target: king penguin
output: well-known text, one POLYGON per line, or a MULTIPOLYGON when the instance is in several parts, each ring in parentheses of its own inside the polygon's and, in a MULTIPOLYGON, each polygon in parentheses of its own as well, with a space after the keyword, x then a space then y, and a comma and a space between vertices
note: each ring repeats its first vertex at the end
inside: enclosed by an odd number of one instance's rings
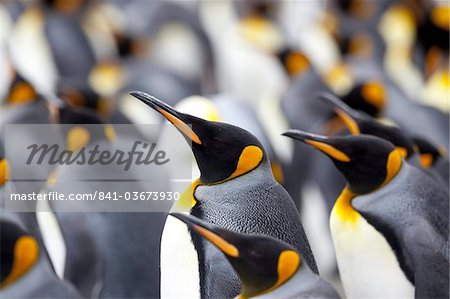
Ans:
POLYGON ((391 142, 410 163, 416 166, 420 166, 419 158, 414 148, 414 142, 408 135, 399 128, 395 126, 385 124, 370 116, 362 112, 357 111, 351 108, 338 98, 329 93, 321 93, 318 98, 330 105, 345 125, 351 134, 355 135, 362 134, 373 135, 391 142))
POLYGON ((81 298, 82 296, 70 283, 60 280, 56 275, 51 265, 46 257, 40 249, 39 245, 35 238, 28 233, 15 215, 2 210, 0 222, 1 238, 1 271, 0 294, 2 298, 81 298))
MULTIPOLYGON (((268 159, 259 141, 247 131, 225 123, 211 122, 178 112, 163 102, 143 92, 131 92, 131 94, 167 118, 184 136, 191 146, 201 174, 200 178, 193 183, 192 190, 193 205, 190 213, 199 218, 237 232, 262 233, 278 238, 292 245, 299 251, 313 271, 317 274, 317 267, 305 233, 291 197, 273 178, 268 159)), ((193 243, 198 255, 199 278, 201 298, 233 297, 239 294, 240 288, 239 279, 219 250, 209 243, 191 233, 193 243)), ((185 275, 195 275, 193 272, 185 275)))
POLYGON ((191 230, 210 242, 222 252, 238 275, 243 287, 239 298, 312 298, 340 298, 331 285, 316 274, 304 263, 300 254, 293 246, 269 236, 260 234, 249 234, 237 233, 211 224, 192 216, 188 216, 180 213, 173 213, 172 215, 186 224, 191 230))
POLYGON ((377 137, 364 135, 337 137, 326 137, 292 130, 284 134, 314 147, 329 156, 335 165, 346 178, 347 185, 337 199, 330 217, 330 226, 336 251, 339 270, 347 298, 447 298, 449 294, 449 254, 448 231, 449 195, 445 187, 421 169, 411 165, 403 159, 399 151, 390 143, 377 137))

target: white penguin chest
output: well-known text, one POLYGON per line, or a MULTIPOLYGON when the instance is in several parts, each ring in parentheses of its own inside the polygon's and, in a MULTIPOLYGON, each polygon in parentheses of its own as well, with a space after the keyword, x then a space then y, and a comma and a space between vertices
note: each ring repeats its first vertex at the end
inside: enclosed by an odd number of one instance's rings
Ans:
POLYGON ((200 285, 197 253, 192 242, 187 226, 180 221, 172 217, 168 217, 162 234, 161 245, 161 299, 184 298, 189 299, 200 298, 200 292, 199 285, 200 285))
POLYGON ((393 250, 382 234, 366 221, 362 216, 358 215, 354 221, 346 221, 341 218, 342 216, 337 214, 336 209, 333 209, 330 219, 330 226, 336 253, 337 261, 340 274, 343 285, 347 298, 393 298, 397 299, 404 298, 414 298, 414 286, 409 282, 401 268, 393 250))

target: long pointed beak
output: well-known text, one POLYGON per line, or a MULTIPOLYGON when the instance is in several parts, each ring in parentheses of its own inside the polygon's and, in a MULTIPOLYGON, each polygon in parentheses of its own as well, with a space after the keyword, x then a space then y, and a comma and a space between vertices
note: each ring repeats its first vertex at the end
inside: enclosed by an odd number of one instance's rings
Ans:
POLYGON ((162 101, 144 92, 134 91, 129 93, 138 99, 158 112, 174 125, 176 126, 179 131, 191 141, 197 144, 202 144, 202 143, 198 135, 191 128, 186 121, 186 115, 178 112, 172 107, 168 105, 162 101))
POLYGON ((361 118, 360 114, 351 108, 338 98, 330 93, 323 92, 318 94, 318 98, 327 104, 331 105, 336 113, 339 117, 344 123, 348 129, 353 135, 357 135, 361 133, 360 128, 357 121, 361 118))
POLYGON ((349 162, 350 158, 343 152, 338 149, 331 144, 333 139, 328 137, 315 134, 307 133, 302 131, 296 130, 290 130, 282 134, 284 136, 290 137, 297 140, 301 141, 307 144, 312 146, 328 155, 334 159, 343 162, 349 162))
POLYGON ((198 233, 216 246, 220 250, 225 254, 232 257, 239 257, 239 251, 230 241, 226 240, 221 231, 217 228, 212 225, 205 223, 207 222, 202 221, 195 217, 179 213, 171 213, 172 216, 178 219, 183 222, 189 227, 194 230, 198 233))

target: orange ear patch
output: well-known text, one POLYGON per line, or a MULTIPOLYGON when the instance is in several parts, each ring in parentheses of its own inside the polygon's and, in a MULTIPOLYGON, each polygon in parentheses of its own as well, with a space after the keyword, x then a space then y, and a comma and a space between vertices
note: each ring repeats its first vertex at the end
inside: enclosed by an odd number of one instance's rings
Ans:
POLYGON ((385 185, 386 184, 397 174, 400 169, 402 165, 402 156, 398 149, 395 149, 389 154, 386 167, 387 172, 385 180, 381 186, 385 185))
POLYGON ((9 180, 10 176, 10 168, 9 164, 6 159, 2 159, 1 161, 0 159, 0 186, 2 186, 9 180))
POLYGON ((286 68, 289 74, 293 76, 303 72, 308 69, 310 64, 309 63, 308 59, 302 54, 297 52, 293 52, 289 54, 288 55, 286 59, 286 68))
POLYGON ((254 145, 250 145, 250 146, 245 147, 240 156, 239 159, 235 172, 227 179, 231 179, 237 177, 250 171, 254 169, 259 165, 263 158, 263 152, 259 147, 254 145))
POLYGON ((17 105, 30 102, 36 99, 37 95, 37 94, 33 87, 29 84, 25 82, 18 82, 12 89, 7 100, 7 104, 17 105))
POLYGON ((386 100, 385 95, 385 91, 383 86, 381 82, 375 81, 371 81, 363 85, 362 90, 362 95, 365 100, 380 110, 384 107, 385 101, 386 100))
POLYGON ((22 276, 31 269, 38 259, 39 255, 39 247, 36 241, 33 237, 29 236, 21 236, 17 241, 15 245, 14 252, 14 259, 11 271, 4 281, 0 285, 0 289, 12 283, 22 276))

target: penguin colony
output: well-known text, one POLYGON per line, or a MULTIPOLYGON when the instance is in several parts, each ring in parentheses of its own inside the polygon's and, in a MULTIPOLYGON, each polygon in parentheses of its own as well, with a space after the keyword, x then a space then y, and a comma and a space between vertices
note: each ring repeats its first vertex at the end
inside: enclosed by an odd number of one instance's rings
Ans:
MULTIPOLYGON (((449 298, 449 98, 450 92, 449 53, 450 3, 436 0, 394 0, 278 1, 274 0, 158 1, 17 0, 0 2, 0 182, 1 298, 388 298, 449 298), (189 212, 179 212, 174 202, 168 202, 163 212, 60 212, 56 202, 49 205, 50 212, 36 212, 36 202, 30 202, 28 212, 9 211, 5 188, 25 194, 64 190, 61 181, 84 179, 86 172, 61 166, 45 165, 25 169, 31 183, 25 185, 14 181, 13 156, 5 153, 4 127, 9 124, 63 124, 66 149, 74 153, 99 143, 111 148, 131 139, 142 139, 138 124, 170 122, 187 142, 178 146, 191 149, 200 176, 183 193, 189 212), (120 124, 128 124, 129 130, 122 130, 120 124)), ((156 186, 169 189, 170 174, 155 171, 135 172, 131 174, 137 181, 116 183, 119 190, 151 191, 156 186), (154 184, 139 181, 143 176, 155 178, 154 184)), ((30 133, 19 137, 38 144, 38 137, 30 133)), ((165 134, 162 129, 153 140, 163 142, 165 134)), ((93 192, 100 186, 86 184, 83 189, 93 192)))

